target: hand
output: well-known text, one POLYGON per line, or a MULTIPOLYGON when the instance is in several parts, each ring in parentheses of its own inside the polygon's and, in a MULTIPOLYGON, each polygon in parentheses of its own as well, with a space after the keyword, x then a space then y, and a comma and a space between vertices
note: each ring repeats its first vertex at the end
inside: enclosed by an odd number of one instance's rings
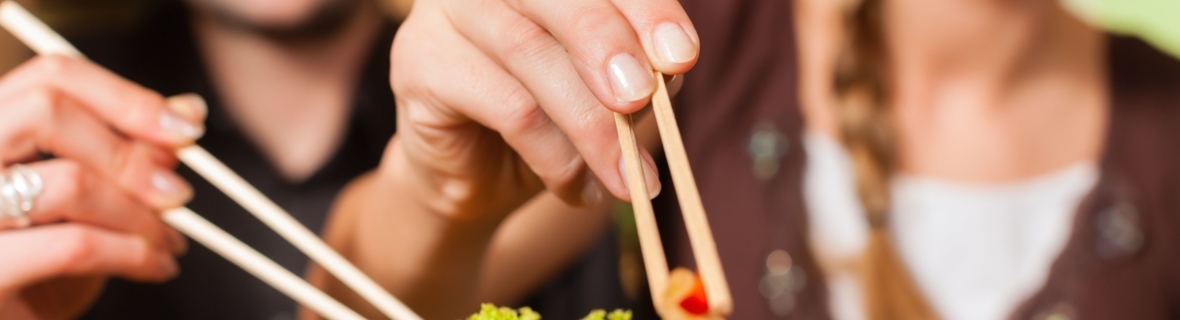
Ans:
POLYGON ((172 149, 191 143, 202 133, 203 102, 196 96, 168 99, 127 81, 87 61, 52 56, 33 59, 0 79, 0 170, 12 176, 13 165, 23 163, 43 181, 43 191, 34 199, 32 209, 25 213, 32 225, 26 228, 0 227, 0 270, 0 319, 57 319, 75 316, 96 297, 107 276, 119 276, 134 280, 159 282, 173 277, 178 271, 173 255, 185 251, 184 237, 164 224, 157 216, 157 210, 180 206, 191 198, 191 187, 171 170, 176 164, 172 149), (38 161, 45 154, 52 155, 53 160, 38 161))
MULTIPOLYGON (((541 190, 547 188, 569 204, 586 205, 602 200, 604 188, 619 199, 630 199, 620 168, 621 156, 612 112, 632 113, 645 106, 655 86, 652 69, 668 74, 683 74, 695 64, 699 46, 695 30, 677 0, 419 0, 399 32, 392 51, 392 85, 398 100, 399 133, 389 149, 382 171, 421 187, 418 192, 430 210, 460 217, 491 213, 507 214, 541 190)), ((654 196, 660 188, 654 164, 648 151, 643 151, 648 182, 654 196)))

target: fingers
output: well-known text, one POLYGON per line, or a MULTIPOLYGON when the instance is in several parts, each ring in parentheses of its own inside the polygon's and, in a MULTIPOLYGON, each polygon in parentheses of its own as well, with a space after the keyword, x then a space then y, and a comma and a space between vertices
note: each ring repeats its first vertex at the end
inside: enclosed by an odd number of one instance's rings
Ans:
POLYGON ((641 109, 656 86, 650 71, 654 69, 669 74, 683 74, 695 63, 699 49, 696 32, 683 9, 676 0, 631 1, 627 0, 583 0, 563 1, 531 0, 506 0, 512 7, 540 25, 557 39, 570 56, 586 84, 605 106, 615 111, 629 113, 641 109))
POLYGON ((620 0, 611 0, 627 20, 638 36, 650 62, 656 70, 669 75, 679 75, 688 71, 695 63, 698 57, 700 48, 699 38, 689 18, 677 0, 648 0, 642 1, 620 0))
POLYGON ((655 87, 655 81, 652 76, 652 67, 634 31, 627 20, 611 2, 603 0, 573 0, 560 2, 541 0, 508 0, 508 4, 515 10, 537 24, 554 37, 568 54, 573 66, 585 84, 603 105, 618 112, 630 113, 643 108, 655 87))
MULTIPOLYGON (((407 147, 422 150, 423 146, 414 146, 415 141, 435 146, 456 144, 437 140, 454 137, 450 135, 430 136, 429 129, 453 127, 469 121, 474 121, 499 133, 546 186, 568 202, 574 204, 589 203, 585 198, 602 197, 598 187, 582 178, 583 163, 578 151, 541 108, 522 84, 465 40, 453 33, 428 31, 401 33, 395 45, 394 64, 399 69, 394 76, 393 84, 403 102, 398 104, 410 110, 399 115, 405 123, 401 135, 408 136, 412 135, 417 139, 404 139, 407 147), (420 103, 414 100, 438 100, 437 107, 427 103, 420 103), (402 43, 412 43, 412 47, 403 47, 402 43), (399 59, 412 59, 412 61, 396 61, 399 59), (421 98, 427 95, 438 98, 421 98), (423 127, 427 130, 412 130, 423 127)), ((411 30, 424 24, 412 21, 403 27, 411 30)), ((414 19, 434 19, 445 17, 419 15, 414 19)))
POLYGON ((36 200, 33 211, 28 214, 34 225, 39 225, 65 221, 90 225, 122 233, 138 235, 160 250, 178 254, 186 250, 186 242, 180 234, 163 223, 152 208, 143 204, 106 180, 74 162, 67 160, 57 159, 27 165, 41 176, 44 182, 43 192, 36 200))
MULTIPOLYGON (((554 38, 541 28, 499 1, 485 1, 465 2, 475 10, 455 8, 452 19, 474 44, 492 57, 519 82, 524 86, 543 112, 520 113, 518 124, 527 124, 529 119, 547 116, 569 140, 598 179, 614 195, 622 199, 630 199, 624 180, 617 164, 621 156, 613 116, 599 101, 579 76, 567 53, 554 38)), ((476 113, 479 109, 494 109, 500 107, 494 105, 469 108, 476 113)), ((555 189, 556 193, 566 199, 561 189, 555 189)), ((568 161, 556 164, 563 165, 573 163, 568 161)), ((522 96, 526 91, 515 91, 522 96)), ((526 152, 517 147, 518 152, 526 152)))
POLYGON ((50 153, 60 157, 72 159, 136 195, 144 202, 158 209, 176 207, 188 201, 192 193, 190 186, 170 169, 175 163, 174 157, 157 147, 129 140, 110 130, 108 125, 92 114, 73 99, 52 88, 35 88, 8 99, 0 100, 0 108, 5 108, 6 117, 0 119, 0 164, 17 161, 37 153, 50 153))
POLYGON ((167 108, 192 123, 203 123, 207 116, 208 111, 206 103, 202 97, 196 94, 189 93, 174 96, 167 98, 166 103, 167 108))
POLYGON ((178 271, 177 264, 167 251, 156 249, 145 239, 136 235, 125 234, 73 223, 68 223, 0 232, 0 256, 6 260, 20 263, 0 263, 0 290, 18 288, 59 276, 115 275, 138 281, 162 282, 174 276, 178 271))
MULTIPOLYGON (((88 61, 60 56, 40 56, 19 67, 0 79, 0 97, 6 97, 35 88, 49 87, 74 100, 127 135, 162 145, 174 147, 192 143, 203 133, 203 125, 189 120, 166 107, 164 98, 158 94, 124 79, 88 61)), ((197 100, 189 99, 182 102, 193 104, 187 108, 203 109, 203 103, 197 106, 197 100)))

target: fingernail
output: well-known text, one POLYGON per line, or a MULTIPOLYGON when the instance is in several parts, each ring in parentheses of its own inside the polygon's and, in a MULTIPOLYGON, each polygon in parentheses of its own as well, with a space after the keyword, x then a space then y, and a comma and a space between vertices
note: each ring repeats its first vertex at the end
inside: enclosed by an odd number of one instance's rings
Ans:
POLYGON ((695 44, 685 31, 678 24, 669 22, 658 25, 653 34, 653 43, 659 57, 664 63, 682 63, 690 61, 697 57, 697 49, 695 44))
POLYGON ((640 100, 649 96, 652 92, 654 88, 653 83, 653 73, 649 70, 645 69, 634 57, 626 53, 619 53, 610 59, 609 64, 608 71, 616 99, 620 102, 630 102, 640 100))
POLYGON ((195 125, 182 116, 171 110, 163 110, 160 115, 159 120, 159 125, 164 129, 175 135, 185 138, 194 140, 200 137, 204 132, 203 128, 195 125))
POLYGON ((602 191, 597 182, 593 177, 588 177, 581 195, 582 197, 583 204, 587 206, 592 206, 601 202, 604 196, 602 191))
POLYGON ((631 181, 628 174, 625 157, 620 157, 618 167, 620 176, 625 185, 627 189, 629 194, 631 187, 630 185, 631 181))
POLYGON ((191 121, 199 123, 203 122, 208 113, 206 101, 199 95, 190 93, 169 97, 167 100, 167 105, 170 110, 182 116, 191 121))
POLYGON ((180 256, 184 255, 187 251, 187 242, 183 235, 173 230, 168 230, 168 240, 170 243, 171 252, 176 256, 180 256))
POLYGON ((166 274, 166 279, 171 279, 178 275, 179 271, 179 267, 176 261, 167 255, 160 255, 161 258, 158 259, 158 263, 157 267, 165 276, 166 274))
MULTIPOLYGON (((661 184, 658 178, 658 175, 652 164, 647 163, 647 161, 643 161, 644 180, 648 190, 648 197, 654 199, 660 192, 662 188, 661 184)), ((630 181, 627 176, 625 160, 620 157, 619 166, 620 173, 626 186, 630 191, 630 181)))
POLYGON ((659 180, 658 171, 656 168, 653 160, 645 156, 643 159, 644 167, 643 165, 645 181, 648 188, 649 196, 653 199, 659 195, 662 190, 662 185, 659 180))
POLYGON ((191 194, 191 190, 183 180, 173 172, 162 170, 152 174, 151 179, 152 186, 161 197, 162 195, 164 202, 172 204, 180 204, 188 201, 191 194))

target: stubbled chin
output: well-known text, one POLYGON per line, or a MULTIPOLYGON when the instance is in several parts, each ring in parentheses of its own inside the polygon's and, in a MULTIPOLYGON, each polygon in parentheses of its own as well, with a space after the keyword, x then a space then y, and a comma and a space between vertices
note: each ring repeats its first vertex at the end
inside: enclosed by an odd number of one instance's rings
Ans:
POLYGON ((343 27, 355 14, 361 1, 354 0, 189 0, 190 4, 195 6, 202 12, 211 14, 217 23, 262 34, 280 38, 295 38, 331 34, 343 27))

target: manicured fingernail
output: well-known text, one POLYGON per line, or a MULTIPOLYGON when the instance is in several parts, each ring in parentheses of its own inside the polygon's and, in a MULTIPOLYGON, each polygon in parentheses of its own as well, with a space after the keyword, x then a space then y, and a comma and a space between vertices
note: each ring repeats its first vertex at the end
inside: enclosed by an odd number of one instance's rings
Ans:
MULTIPOLYGON (((660 192, 662 188, 660 181, 659 181, 657 172, 651 164, 647 163, 647 161, 642 161, 643 163, 644 178, 648 191, 649 198, 655 198, 660 192)), ((630 189, 630 181, 627 176, 625 160, 620 157, 619 166, 620 173, 626 186, 630 189)))
POLYGON ((587 206, 592 206, 602 201, 604 196, 602 191, 597 182, 593 177, 588 177, 581 195, 582 197, 583 204, 587 206))
POLYGON ((161 170, 151 175, 151 182, 152 186, 163 199, 164 202, 173 203, 183 203, 188 201, 191 196, 191 190, 185 182, 178 176, 174 172, 161 170))
POLYGON ((669 22, 658 25, 653 34, 653 43, 659 57, 664 63, 682 63, 690 61, 697 57, 697 49, 695 44, 685 31, 678 24, 669 22))
POLYGON ((167 105, 170 110, 182 116, 191 121, 199 123, 203 121, 207 115, 207 105, 205 101, 200 95, 190 93, 169 97, 167 100, 167 105))
POLYGON ((180 137, 194 140, 200 137, 204 132, 203 128, 194 124, 184 117, 174 111, 168 110, 164 110, 160 113, 159 120, 159 125, 165 130, 180 137))
POLYGON ((630 102, 640 100, 649 96, 654 91, 653 80, 653 74, 651 70, 645 69, 632 55, 625 53, 619 53, 610 59, 608 69, 608 71, 616 99, 620 102, 630 102))

